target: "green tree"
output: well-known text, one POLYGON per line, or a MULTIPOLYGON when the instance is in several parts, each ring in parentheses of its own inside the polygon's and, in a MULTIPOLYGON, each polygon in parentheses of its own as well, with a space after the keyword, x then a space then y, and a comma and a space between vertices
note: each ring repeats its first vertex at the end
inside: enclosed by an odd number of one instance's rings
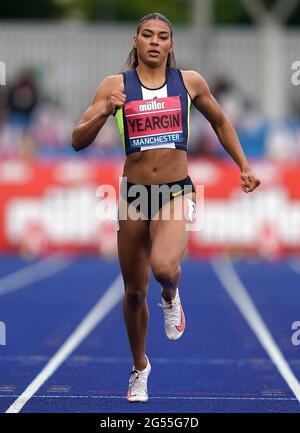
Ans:
POLYGON ((221 24, 250 24, 251 20, 244 8, 241 2, 236 0, 215 0, 215 19, 216 23, 221 24))
POLYGON ((189 17, 189 10, 190 0, 146 0, 142 1, 132 0, 70 0, 70 2, 77 15, 81 14, 83 18, 91 21, 100 20, 114 20, 128 22, 135 22, 148 13, 156 11, 166 15, 173 23, 184 23, 188 21, 189 17))
MULTIPOLYGON (((143 16, 150 12, 157 11, 167 16, 173 24, 188 24, 191 22, 192 2, 198 0, 24 0, 23 2, 19 0, 1 0, 0 13, 0 19, 37 19, 41 20, 45 19, 56 20, 67 18, 85 21, 109 21, 136 22, 143 16)), ((247 25, 252 24, 252 21, 240 0, 210 0, 214 2, 214 18, 216 24, 225 25, 247 25)), ((300 25, 300 3, 290 18, 287 24, 294 25, 300 25)), ((271 8, 277 0, 263 0, 267 8, 271 8)))
POLYGON ((28 0, 24 1, 12 0, 1 0, 0 11, 0 18, 13 19, 52 19, 61 17, 66 13, 64 3, 60 3, 54 0, 28 0))
MULTIPOLYGON (((239 25, 242 24, 252 24, 252 21, 240 0, 215 0, 215 22, 218 24, 226 24, 230 25, 235 24, 239 25)), ((300 2, 297 8, 289 19, 287 23, 289 25, 300 25, 300 2)), ((264 5, 268 9, 272 9, 278 0, 263 0, 264 5)))

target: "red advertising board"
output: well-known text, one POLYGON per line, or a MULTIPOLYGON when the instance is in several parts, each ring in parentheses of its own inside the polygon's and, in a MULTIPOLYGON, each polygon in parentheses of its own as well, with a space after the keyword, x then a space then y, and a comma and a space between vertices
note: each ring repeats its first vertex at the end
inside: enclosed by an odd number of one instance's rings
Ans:
MULTIPOLYGON (((86 252, 96 252, 112 256, 116 255, 116 204, 123 160, 105 160, 100 162, 75 158, 49 162, 9 159, 0 161, 0 252, 25 251, 42 254, 55 250, 86 252), (102 211, 99 207, 99 187, 105 185, 116 193, 115 200, 110 200, 109 218, 101 218, 102 211)), ((252 194, 246 194, 240 189, 239 169, 229 161, 206 159, 189 159, 189 173, 195 185, 202 188, 204 195, 197 204, 196 217, 200 223, 197 230, 191 230, 189 236, 189 254, 194 255, 208 255, 228 251, 239 253, 248 252, 271 256, 276 256, 286 253, 300 252, 300 163, 294 162, 285 163, 262 160, 252 162, 253 168, 262 181, 261 186, 252 194)))

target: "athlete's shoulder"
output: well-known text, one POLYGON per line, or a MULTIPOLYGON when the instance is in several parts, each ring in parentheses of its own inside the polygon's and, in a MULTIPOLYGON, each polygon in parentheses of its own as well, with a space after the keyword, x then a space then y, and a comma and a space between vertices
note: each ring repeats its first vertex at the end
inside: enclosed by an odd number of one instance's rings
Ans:
POLYGON ((94 104, 99 102, 101 100, 108 97, 113 91, 118 90, 123 91, 124 89, 123 78, 122 74, 117 74, 113 75, 109 75, 105 77, 98 87, 96 94, 93 101, 94 104))
POLYGON ((181 70, 182 75, 186 78, 190 80, 198 81, 201 80, 205 81, 202 75, 200 75, 197 71, 193 70, 181 70))
POLYGON ((120 87, 123 83, 123 75, 121 74, 116 74, 112 75, 109 75, 105 77, 101 84, 102 86, 114 88, 117 87, 115 86, 120 87))
POLYGON ((185 84, 193 100, 197 95, 200 95, 209 91, 208 85, 206 81, 201 74, 200 75, 197 71, 191 70, 181 70, 182 76, 185 84))

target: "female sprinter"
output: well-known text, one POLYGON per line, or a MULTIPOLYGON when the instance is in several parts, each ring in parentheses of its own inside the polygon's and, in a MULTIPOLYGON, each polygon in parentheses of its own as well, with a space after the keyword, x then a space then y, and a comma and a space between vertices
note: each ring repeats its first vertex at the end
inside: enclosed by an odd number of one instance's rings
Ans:
POLYGON ((185 328, 185 318, 180 300, 178 286, 181 272, 180 261, 186 249, 188 240, 186 224, 190 217, 174 218, 176 207, 188 202, 189 206, 195 202, 195 189, 189 176, 187 163, 189 107, 191 102, 210 122, 220 142, 240 168, 241 186, 246 193, 254 190, 261 183, 251 170, 233 127, 210 92, 208 85, 201 75, 193 70, 185 71, 177 69, 173 52, 173 30, 168 18, 158 13, 150 13, 139 21, 136 34, 133 38, 133 46, 127 61, 128 70, 121 74, 107 76, 99 87, 91 105, 83 115, 73 132, 73 146, 76 151, 83 149, 92 143, 109 116, 114 115, 121 132, 126 155, 120 194, 126 207, 127 218, 119 218, 118 241, 118 252, 125 290, 123 310, 134 366, 130 375, 127 399, 131 402, 143 402, 148 401, 147 380, 152 368, 146 353, 146 338, 149 313, 146 298, 151 270, 162 288, 162 310, 164 314, 164 324, 167 337, 173 340, 180 338, 185 328), (164 199, 154 200, 149 190, 155 185, 168 187, 164 199), (146 199, 136 206, 137 196, 129 193, 135 186, 146 199), (163 208, 169 209, 169 218, 162 218, 163 208), (133 208, 138 217, 131 218, 133 208))

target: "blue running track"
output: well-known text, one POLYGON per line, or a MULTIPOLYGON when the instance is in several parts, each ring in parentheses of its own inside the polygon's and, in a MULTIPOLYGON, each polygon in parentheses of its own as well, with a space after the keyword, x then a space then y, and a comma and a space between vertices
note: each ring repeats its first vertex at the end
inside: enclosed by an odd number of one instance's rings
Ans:
MULTIPOLYGON (((148 383, 149 399, 146 404, 127 403, 126 397, 129 375, 132 365, 120 299, 98 324, 26 402, 20 411, 32 413, 39 412, 161 412, 187 413, 193 412, 300 412, 300 404, 297 397, 264 348, 242 313, 225 289, 210 261, 185 260, 182 264, 180 292, 187 322, 186 331, 180 340, 170 341, 165 338, 161 311, 158 307, 160 288, 158 283, 152 278, 148 295, 150 316, 147 353, 153 367, 148 383)), ((74 259, 51 258, 45 267, 53 266, 53 272, 48 275, 41 271, 40 264, 27 263, 16 257, 2 257, 0 261, 0 320, 6 324, 6 345, 0 346, 0 411, 5 412, 33 381, 117 278, 120 272, 118 262, 106 261, 93 257, 82 257, 74 259), (19 272, 26 269, 26 278, 19 272)), ((273 263, 262 261, 237 261, 230 264, 249 295, 299 386, 300 376, 300 347, 292 344, 292 323, 300 319, 300 262, 294 259, 273 263)))

